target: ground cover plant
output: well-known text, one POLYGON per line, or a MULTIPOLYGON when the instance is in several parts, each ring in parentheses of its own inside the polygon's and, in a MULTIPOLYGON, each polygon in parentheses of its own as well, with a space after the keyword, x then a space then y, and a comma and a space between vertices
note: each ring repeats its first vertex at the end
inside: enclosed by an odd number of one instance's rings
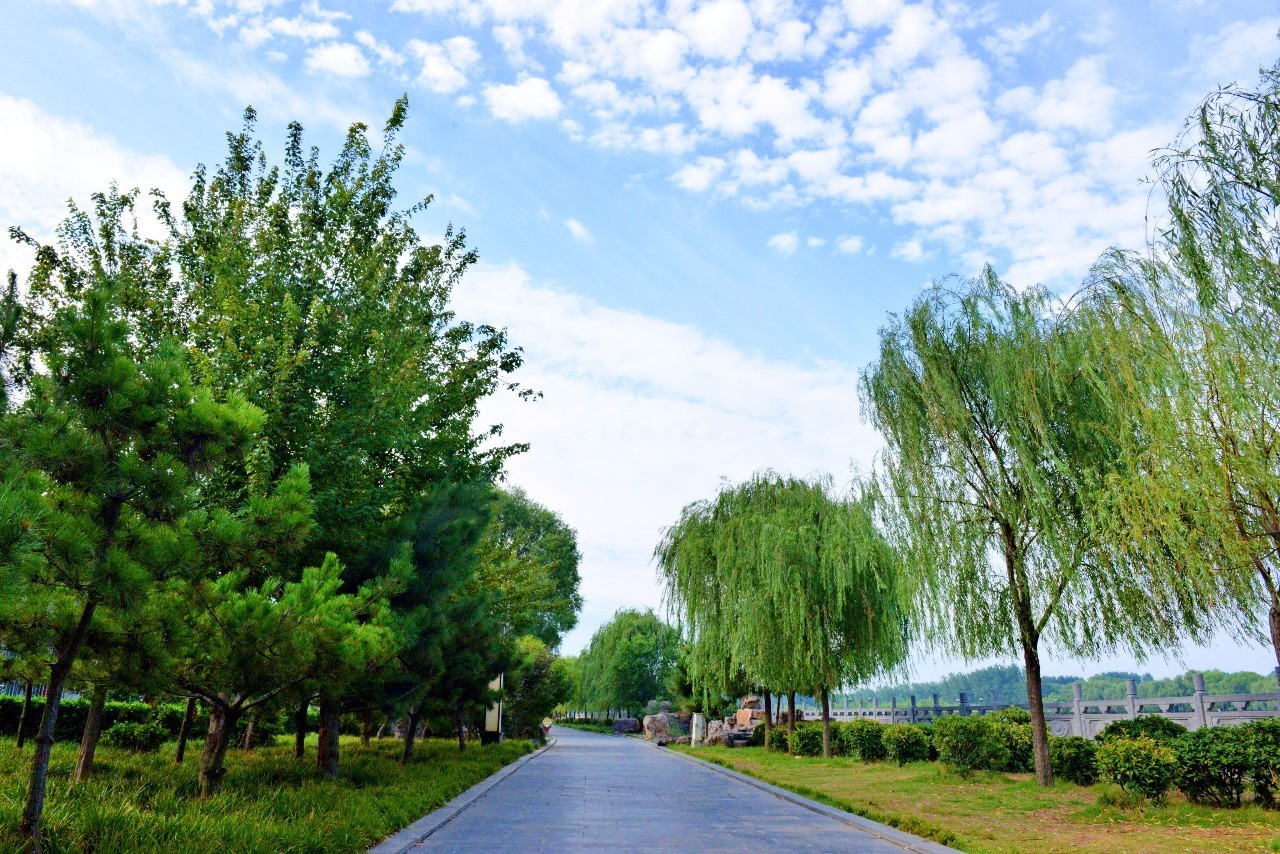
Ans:
POLYGON ((795 758, 780 752, 754 748, 672 747, 864 817, 971 852, 1110 852, 1261 851, 1280 836, 1280 813, 1250 803, 1230 811, 1190 803, 1179 793, 1170 793, 1162 805, 1150 803, 1129 810, 1098 803, 1106 783, 1085 787, 1059 780, 1049 787, 1038 786, 1033 775, 975 771, 966 779, 935 762, 910 762, 901 766, 891 762, 864 763, 854 758, 795 758))
MULTIPOLYGON (((208 851, 261 852, 360 852, 438 807, 531 749, 530 742, 510 740, 498 746, 472 746, 460 753, 451 738, 419 741, 415 760, 403 768, 398 764, 400 742, 381 738, 362 748, 358 737, 343 737, 344 775, 335 781, 318 771, 312 762, 294 760, 289 742, 249 751, 231 750, 227 758, 227 790, 217 799, 200 798, 196 763, 173 764, 171 750, 140 754, 105 745, 98 748, 95 775, 87 782, 73 786, 65 785, 76 759, 76 744, 58 743, 53 749, 43 837, 46 852, 125 852, 208 851)), ((19 751, 13 738, 0 738, 0 851, 17 851, 23 843, 16 832, 31 750, 19 751)))

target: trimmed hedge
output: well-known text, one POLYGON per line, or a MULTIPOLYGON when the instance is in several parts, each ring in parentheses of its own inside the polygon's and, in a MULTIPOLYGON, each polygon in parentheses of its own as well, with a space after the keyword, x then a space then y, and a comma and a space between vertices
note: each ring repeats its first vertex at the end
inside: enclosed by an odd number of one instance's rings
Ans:
POLYGON ((793 737, 794 741, 794 755, 813 757, 822 755, 823 739, 823 733, 821 725, 797 722, 793 737))
POLYGON ((901 766, 909 762, 926 761, 930 758, 931 748, 930 742, 931 734, 924 731, 924 726, 903 723, 887 726, 882 733, 882 742, 888 758, 901 766))
POLYGON ((938 750, 940 760, 961 776, 966 777, 975 770, 1002 770, 1009 763, 1009 752, 1003 738, 992 723, 982 717, 947 715, 934 721, 934 743, 938 750))
POLYGON ((1096 741, 1104 743, 1118 739, 1134 739, 1146 737, 1170 747, 1174 741, 1188 732, 1185 726, 1167 718, 1151 714, 1139 716, 1135 719, 1114 721, 1106 726, 1098 735, 1096 741))
POLYGON ((841 734, 845 755, 858 758, 865 762, 881 761, 889 757, 882 737, 887 725, 874 720, 858 719, 847 723, 841 734))
MULTIPOLYGON (((121 722, 136 724, 157 724, 165 730, 170 738, 177 738, 185 709, 184 705, 169 703, 151 705, 141 702, 127 702, 109 701, 105 704, 101 726, 105 730, 121 722)), ((78 740, 82 734, 90 705, 88 697, 65 701, 60 704, 54 738, 59 741, 78 740)), ((0 735, 16 737, 21 713, 22 701, 20 697, 0 696, 0 735)), ((33 697, 26 730, 28 737, 34 736, 44 711, 44 698, 33 697)), ((203 738, 207 731, 207 713, 198 715, 191 733, 192 737, 203 738)))
MULTIPOLYGON (((1012 722, 1007 719, 992 720, 991 725, 994 732, 1004 743, 1008 756, 1005 764, 1001 770, 1012 773, 1025 773, 1034 770, 1034 750, 1032 730, 1030 723, 1020 723, 1012 722)), ((992 717, 987 715, 988 720, 992 717)))
POLYGON ((1245 724, 1240 728, 1248 733, 1251 766, 1250 772, 1256 799, 1264 805, 1272 806, 1276 805, 1276 793, 1280 788, 1280 718, 1270 718, 1245 724))
POLYGON ((1052 771, 1055 776, 1081 786, 1092 786, 1098 780, 1097 745, 1093 740, 1077 736, 1051 737, 1049 745, 1052 771))
POLYGON ((1130 795, 1143 797, 1157 802, 1161 802, 1173 782, 1176 766, 1176 757, 1172 747, 1146 736, 1137 738, 1115 738, 1099 745, 1097 749, 1097 761, 1099 774, 1104 779, 1120 786, 1130 795))
POLYGON ((135 723, 120 721, 102 733, 101 740, 106 744, 134 752, 147 753, 157 751, 172 736, 165 728, 154 722, 135 723))

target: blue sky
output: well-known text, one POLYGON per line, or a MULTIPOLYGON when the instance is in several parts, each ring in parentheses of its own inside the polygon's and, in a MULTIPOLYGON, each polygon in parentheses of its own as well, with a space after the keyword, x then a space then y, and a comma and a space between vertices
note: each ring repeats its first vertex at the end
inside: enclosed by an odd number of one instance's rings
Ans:
MULTIPOLYGON (((496 399, 483 412, 534 449, 511 465, 511 478, 578 527, 584 552, 584 623, 564 644, 572 652, 619 606, 660 603, 649 554, 660 530, 686 504, 764 465, 800 473, 868 468, 880 443, 857 413, 856 373, 875 353, 877 328, 934 277, 974 273, 987 261, 1012 282, 1071 289, 1106 246, 1139 247, 1161 210, 1142 182, 1151 150, 1170 142, 1199 99, 1216 85, 1244 81, 1280 56, 1280 16, 1270 2, 916 2, 873 0, 805 4, 779 0, 388 0, 379 4, 257 0, 77 0, 4 5, 0 21, 0 220, 48 236, 65 207, 111 181, 181 194, 194 164, 216 160, 247 103, 259 110, 262 135, 280 151, 286 121, 302 120, 313 143, 332 153, 350 121, 381 125, 400 93, 410 98, 409 153, 400 183, 406 202, 430 192, 437 199, 418 224, 424 236, 438 235, 448 221, 466 229, 483 262, 455 296, 464 317, 506 326, 528 355, 522 381, 545 392, 538 404, 496 399)), ((1226 641, 1184 654, 1188 665, 1271 669, 1268 650, 1226 641)), ((1100 663, 1055 662, 1049 673, 1131 665, 1118 659, 1100 663)), ((0 266, 23 268, 30 260, 24 249, 5 245, 0 266)), ((960 666, 955 662, 920 661, 922 677, 960 666)), ((1181 662, 1156 660, 1143 669, 1179 670, 1181 662)))

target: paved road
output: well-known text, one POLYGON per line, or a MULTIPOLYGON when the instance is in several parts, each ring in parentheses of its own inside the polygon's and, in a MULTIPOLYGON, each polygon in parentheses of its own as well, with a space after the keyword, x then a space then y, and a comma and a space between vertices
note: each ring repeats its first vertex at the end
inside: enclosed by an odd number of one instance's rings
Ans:
POLYGON ((425 850, 581 851, 585 850, 716 851, 805 850, 816 851, 901 852, 905 850, 894 843, 633 739, 555 728, 558 744, 517 770, 418 846, 425 850))

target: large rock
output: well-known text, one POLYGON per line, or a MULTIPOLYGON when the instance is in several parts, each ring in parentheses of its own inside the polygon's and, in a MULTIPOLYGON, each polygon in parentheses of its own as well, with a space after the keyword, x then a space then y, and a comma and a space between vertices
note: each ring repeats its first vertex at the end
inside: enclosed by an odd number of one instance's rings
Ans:
POLYGON ((760 697, 753 695, 746 695, 740 702, 740 709, 763 710, 763 702, 760 697))
POLYGON ((763 710, 744 708, 740 708, 735 716, 735 723, 740 726, 747 727, 751 726, 753 721, 759 720, 763 720, 765 714, 763 710))
POLYGON ((730 735, 727 731, 722 731, 708 736, 704 743, 707 746, 731 746, 730 735))
POLYGON ((634 718, 619 718, 614 721, 613 728, 614 734, 626 734, 637 733, 641 731, 641 724, 639 720, 634 718))
POLYGON ((648 715, 643 719, 642 728, 644 738, 659 744, 669 743, 679 737, 686 734, 679 717, 669 712, 661 712, 654 715, 648 715))

